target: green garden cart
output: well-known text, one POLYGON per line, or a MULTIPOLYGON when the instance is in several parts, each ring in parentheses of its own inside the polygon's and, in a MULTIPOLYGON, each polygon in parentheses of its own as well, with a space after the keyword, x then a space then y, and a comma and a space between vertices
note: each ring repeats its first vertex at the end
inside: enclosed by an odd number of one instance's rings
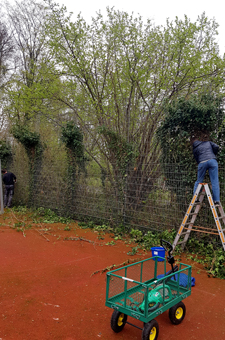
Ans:
POLYGON ((117 333, 123 330, 126 323, 142 330, 142 340, 157 340, 159 332, 159 326, 155 318, 167 310, 169 310, 169 317, 172 323, 176 325, 180 324, 183 320, 186 312, 186 308, 182 300, 188 297, 191 293, 191 266, 181 263, 174 266, 174 258, 171 254, 172 246, 168 241, 161 240, 162 247, 167 251, 165 244, 169 247, 167 259, 159 256, 155 256, 145 260, 111 271, 107 273, 106 298, 106 306, 114 309, 111 319, 111 327, 113 331, 117 333), (129 322, 128 321, 128 316, 132 317, 144 323, 142 328, 129 322))

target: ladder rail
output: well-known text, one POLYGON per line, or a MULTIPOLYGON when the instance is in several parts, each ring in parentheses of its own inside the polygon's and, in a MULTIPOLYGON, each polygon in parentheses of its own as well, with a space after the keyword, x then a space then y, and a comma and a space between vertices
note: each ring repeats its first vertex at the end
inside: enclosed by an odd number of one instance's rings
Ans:
MULTIPOLYGON (((218 216, 214 203, 212 199, 211 193, 209 189, 208 184, 205 184, 205 188, 208 199, 213 215, 218 231, 220 238, 224 249, 225 251, 225 238, 222 227, 221 226, 220 220, 219 220, 218 216)), ((222 206, 218 206, 221 207, 220 212, 221 210, 224 216, 224 214, 222 206)))
POLYGON ((225 214, 222 206, 220 206, 218 208, 221 216, 219 218, 220 220, 221 218, 225 226, 225 214))

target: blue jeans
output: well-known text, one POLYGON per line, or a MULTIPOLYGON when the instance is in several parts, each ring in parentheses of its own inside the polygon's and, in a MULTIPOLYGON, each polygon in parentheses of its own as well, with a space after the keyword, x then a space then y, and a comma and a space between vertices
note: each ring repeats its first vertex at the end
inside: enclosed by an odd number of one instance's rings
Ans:
POLYGON ((215 159, 211 159, 203 163, 199 163, 198 166, 197 181, 195 182, 194 189, 194 194, 196 190, 199 183, 202 183, 204 180, 205 174, 207 170, 209 171, 209 175, 212 186, 213 196, 214 203, 216 201, 220 201, 220 190, 219 186, 218 169, 218 164, 216 160, 215 159))
POLYGON ((12 200, 14 192, 14 185, 5 185, 4 200, 4 207, 11 207, 12 200))

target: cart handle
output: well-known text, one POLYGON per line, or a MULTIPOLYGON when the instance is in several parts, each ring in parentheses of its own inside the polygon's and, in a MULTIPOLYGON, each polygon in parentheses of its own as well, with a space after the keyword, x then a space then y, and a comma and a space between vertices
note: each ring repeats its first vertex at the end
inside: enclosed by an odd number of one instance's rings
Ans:
POLYGON ((164 251, 168 251, 168 255, 167 258, 168 262, 171 266, 172 272, 174 272, 178 270, 178 266, 173 266, 175 262, 174 258, 171 254, 171 253, 173 249, 173 247, 170 242, 169 242, 165 240, 161 239, 161 246, 166 250, 164 251), (166 246, 163 244, 165 243, 169 246, 169 250, 167 250, 166 246))
POLYGON ((173 247, 171 243, 163 239, 161 239, 161 246, 166 250, 164 251, 169 251, 168 252, 170 256, 170 253, 173 249, 173 247), (169 246, 169 250, 167 250, 167 249, 165 245, 163 244, 165 243, 169 246))

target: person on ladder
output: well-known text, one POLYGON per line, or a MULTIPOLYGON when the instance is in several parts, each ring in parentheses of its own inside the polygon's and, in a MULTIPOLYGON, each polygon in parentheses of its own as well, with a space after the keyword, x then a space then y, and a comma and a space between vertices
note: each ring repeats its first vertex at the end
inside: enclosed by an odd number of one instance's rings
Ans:
POLYGON ((193 153, 194 157, 198 164, 197 179, 194 186, 194 194, 199 184, 203 182, 207 170, 208 170, 210 179, 212 186, 213 195, 213 199, 215 206, 220 205, 220 193, 218 173, 218 165, 217 161, 216 156, 219 150, 219 146, 213 142, 209 141, 207 135, 204 134, 203 141, 198 140, 195 136, 191 138, 191 143, 193 147, 193 153))

